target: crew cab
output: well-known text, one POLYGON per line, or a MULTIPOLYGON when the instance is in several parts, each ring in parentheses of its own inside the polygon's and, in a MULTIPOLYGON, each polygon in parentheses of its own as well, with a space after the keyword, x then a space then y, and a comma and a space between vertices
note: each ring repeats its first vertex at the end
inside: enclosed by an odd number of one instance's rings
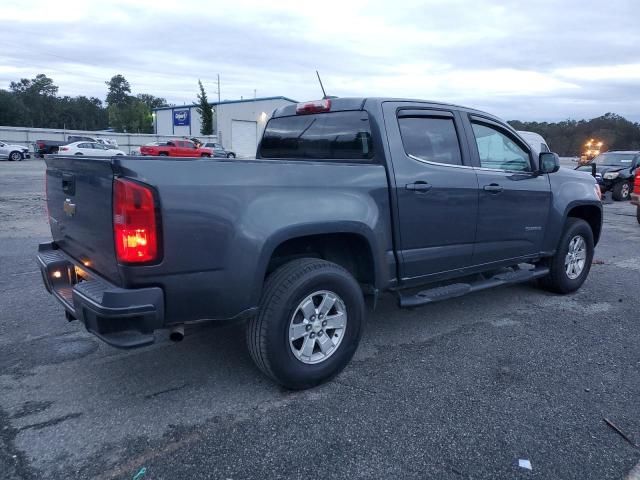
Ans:
POLYGON ((202 321, 247 320, 247 342, 251 357, 265 374, 290 389, 314 387, 340 372, 354 355, 366 323, 365 297, 374 308, 378 296, 387 291, 396 296, 400 307, 412 308, 493 287, 535 280, 543 287, 562 294, 576 291, 587 278, 602 225, 602 207, 596 182, 589 174, 559 167, 559 158, 551 152, 536 153, 508 124, 487 113, 463 107, 425 101, 381 98, 336 98, 277 108, 266 126, 255 158, 247 161, 129 157, 83 161, 75 157, 51 157, 46 160, 47 205, 53 240, 39 246, 38 261, 46 288, 60 301, 69 320, 79 319, 89 331, 115 347, 132 348, 154 343, 156 329, 171 329, 171 338, 182 339, 185 324, 202 321))
POLYGON ((211 157, 213 153, 212 149, 200 147, 190 140, 174 140, 158 145, 144 145, 140 147, 140 154, 143 156, 159 156, 182 157, 211 157))

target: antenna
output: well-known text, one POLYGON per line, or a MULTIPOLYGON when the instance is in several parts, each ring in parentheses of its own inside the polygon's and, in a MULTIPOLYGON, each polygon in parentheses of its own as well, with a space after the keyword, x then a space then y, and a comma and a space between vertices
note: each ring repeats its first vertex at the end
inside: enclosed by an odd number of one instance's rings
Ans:
POLYGON ((319 74, 317 70, 316 71, 317 77, 321 87, 323 94, 323 99, 327 99, 328 98, 326 94, 325 90, 323 86, 322 81, 319 74))

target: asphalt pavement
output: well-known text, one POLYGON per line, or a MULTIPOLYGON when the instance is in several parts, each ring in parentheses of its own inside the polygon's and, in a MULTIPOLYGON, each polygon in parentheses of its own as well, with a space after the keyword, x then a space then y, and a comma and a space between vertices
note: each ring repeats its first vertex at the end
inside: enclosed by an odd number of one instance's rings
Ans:
POLYGON ((165 479, 388 478, 481 479, 625 479, 640 461, 640 249, 640 226, 629 203, 606 202, 604 228, 590 276, 581 290, 569 296, 552 295, 529 284, 490 290, 412 310, 398 310, 392 296, 386 296, 369 316, 365 334, 353 362, 335 380, 311 391, 289 392, 268 381, 252 364, 245 346, 243 324, 221 324, 188 328, 184 342, 172 345, 164 333, 155 345, 129 352, 110 348, 88 334, 78 322, 66 322, 62 309, 44 289, 34 258, 38 243, 49 239, 44 202, 43 161, 0 162, 0 479, 165 479), (520 460, 529 460, 532 470, 519 466, 520 460))

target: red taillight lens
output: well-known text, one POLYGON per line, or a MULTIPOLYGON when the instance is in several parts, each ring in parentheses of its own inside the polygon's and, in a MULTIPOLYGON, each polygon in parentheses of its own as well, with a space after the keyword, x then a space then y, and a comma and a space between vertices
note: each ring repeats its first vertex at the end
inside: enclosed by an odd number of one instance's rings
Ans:
POLYGON ((64 146, 60 146, 59 149, 59 151, 68 151, 69 149, 69 148, 64 146))
POLYGON ((153 193, 151 188, 126 179, 115 179, 113 194, 113 220, 116 252, 119 263, 141 263, 150 262, 158 259, 159 253, 158 245, 159 241, 157 228, 156 211, 153 193))
POLYGON ((331 105, 331 99, 324 99, 308 102, 302 103, 298 103, 296 107, 296 114, 310 114, 317 113, 326 112, 330 111, 331 105))
POLYGON ((634 193, 640 195, 640 168, 637 169, 634 184, 634 193))

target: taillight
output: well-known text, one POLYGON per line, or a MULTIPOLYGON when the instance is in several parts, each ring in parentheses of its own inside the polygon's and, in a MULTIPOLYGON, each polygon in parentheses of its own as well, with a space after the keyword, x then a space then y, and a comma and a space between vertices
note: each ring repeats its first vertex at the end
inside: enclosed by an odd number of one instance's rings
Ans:
POLYGON ((310 114, 317 113, 326 112, 330 111, 331 105, 331 99, 322 99, 324 100, 319 100, 301 103, 298 103, 296 107, 296 114, 310 114))
POLYGON ((59 151, 69 151, 69 148, 64 146, 60 146, 59 149, 59 151))
POLYGON ((634 184, 634 193, 640 195, 640 168, 639 168, 636 173, 634 184))
POLYGON ((113 222, 116 252, 118 261, 122 263, 143 263, 155 261, 159 256, 159 238, 155 204, 153 192, 150 187, 142 185, 132 181, 118 178, 114 180, 113 201, 113 222))

